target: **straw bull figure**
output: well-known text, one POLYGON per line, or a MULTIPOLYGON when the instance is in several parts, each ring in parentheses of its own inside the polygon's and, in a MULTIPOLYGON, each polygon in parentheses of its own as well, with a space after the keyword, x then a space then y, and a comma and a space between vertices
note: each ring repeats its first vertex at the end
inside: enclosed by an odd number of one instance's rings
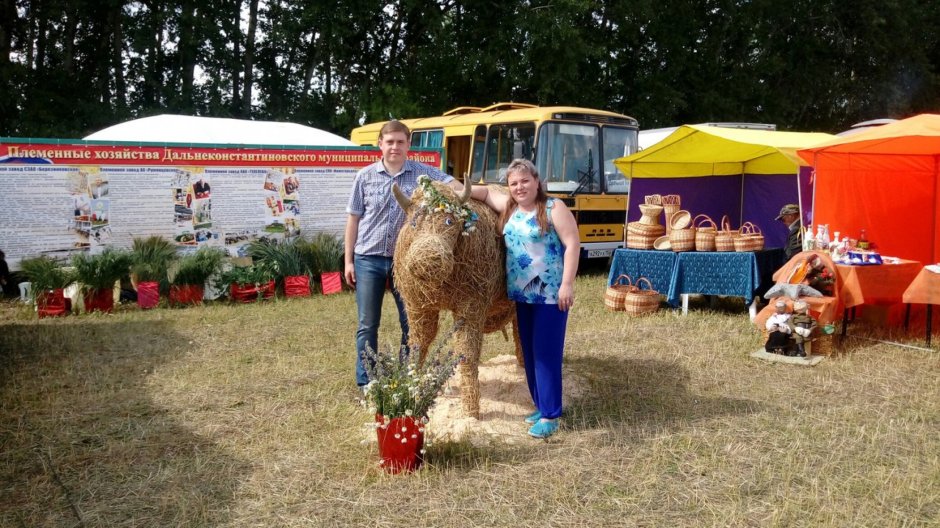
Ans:
POLYGON ((478 370, 483 334, 503 329, 512 322, 517 360, 521 363, 521 352, 516 325, 514 303, 507 298, 504 247, 499 235, 497 214, 484 204, 470 199, 470 185, 460 197, 448 186, 419 177, 419 185, 410 200, 397 186, 393 186, 394 196, 406 214, 406 221, 399 235, 394 256, 394 281, 404 301, 410 329, 408 345, 419 350, 422 363, 437 334, 440 311, 451 310, 455 321, 461 322, 454 334, 454 350, 464 358, 459 367, 462 379, 461 394, 463 412, 478 419, 480 396, 478 370))

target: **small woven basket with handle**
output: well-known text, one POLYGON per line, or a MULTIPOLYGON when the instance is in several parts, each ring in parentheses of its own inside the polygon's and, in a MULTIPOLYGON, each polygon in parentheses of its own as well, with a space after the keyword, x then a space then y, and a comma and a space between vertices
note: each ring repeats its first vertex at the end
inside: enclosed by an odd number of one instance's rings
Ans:
POLYGON ((604 302, 605 307, 611 311, 625 311, 624 301, 628 292, 635 290, 636 286, 633 285, 630 277, 625 274, 621 274, 614 281, 605 291, 604 302))
POLYGON ((696 228, 695 239, 695 250, 710 252, 716 250, 715 240, 717 235, 717 226, 711 218, 704 214, 700 214, 693 219, 693 224, 696 228))
POLYGON ((740 229, 740 236, 734 240, 734 251, 741 252, 758 251, 763 249, 764 245, 764 237, 759 228, 751 222, 745 222, 740 229))
POLYGON ((650 281, 644 277, 640 277, 635 284, 635 289, 626 293, 624 300, 624 311, 631 315, 644 315, 652 313, 658 310, 660 305, 660 294, 652 288, 650 281), (641 286, 645 283, 645 289, 641 286))
POLYGON ((722 219, 722 223, 721 230, 716 233, 715 242, 715 251, 724 252, 731 252, 735 251, 734 239, 741 235, 737 230, 732 230, 728 216, 726 214, 722 219))

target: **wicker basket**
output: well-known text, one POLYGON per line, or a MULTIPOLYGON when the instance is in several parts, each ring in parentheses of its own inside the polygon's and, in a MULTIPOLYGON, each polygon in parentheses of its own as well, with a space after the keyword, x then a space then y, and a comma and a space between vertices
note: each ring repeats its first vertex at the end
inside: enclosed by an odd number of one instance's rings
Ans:
POLYGON ((604 299, 604 304, 607 309, 611 311, 624 311, 624 300, 628 292, 637 289, 632 283, 631 279, 627 274, 622 274, 616 278, 613 284, 606 289, 604 299), (620 282, 625 279, 625 283, 620 282))
POLYGON ((653 225, 637 222, 630 222, 627 226, 627 232, 640 235, 645 235, 662 236, 665 232, 665 226, 658 224, 653 225))
POLYGON ((664 215, 667 220, 666 225, 666 234, 672 231, 672 226, 669 221, 672 217, 672 215, 681 209, 681 200, 680 195, 666 195, 662 197, 662 205, 664 209, 664 215))
POLYGON ((693 220, 693 225, 696 229, 695 238, 695 250, 709 252, 717 250, 715 241, 717 234, 717 226, 711 218, 706 215, 702 214, 697 216, 693 220))
POLYGON ((759 228, 750 222, 746 222, 741 228, 739 237, 734 240, 734 250, 738 252, 746 252, 763 250, 764 244, 764 237, 759 228))
POLYGON ((626 247, 629 249, 649 250, 654 248, 655 241, 659 238, 655 235, 641 235, 628 232, 626 239, 626 247))
POLYGON ((655 225, 644 224, 637 222, 632 222, 627 225, 626 247, 632 249, 645 249, 643 250, 653 249, 656 240, 665 233, 665 226, 659 224, 655 225))
POLYGON ((728 216, 726 214, 722 219, 722 223, 721 230, 716 233, 715 242, 715 251, 724 252, 731 252, 735 251, 734 240, 741 234, 736 230, 732 230, 728 216))
POLYGON ((644 277, 640 277, 636 282, 635 289, 626 293, 624 300, 624 311, 631 315, 644 315, 652 313, 658 310, 660 305, 660 296, 658 292, 653 289, 649 280, 644 277), (646 286, 645 290, 641 286, 644 282, 646 286))
POLYGON ((642 215, 638 222, 647 225, 659 225, 660 222, 659 218, 663 210, 663 206, 655 204, 638 204, 642 215))
POLYGON ((810 341, 811 345, 809 352, 813 355, 822 355, 829 357, 835 352, 834 341, 834 334, 828 334, 822 333, 810 341))
POLYGON ((669 237, 671 248, 674 252, 694 251, 696 246, 696 229, 693 227, 685 229, 675 229, 670 232, 669 237))

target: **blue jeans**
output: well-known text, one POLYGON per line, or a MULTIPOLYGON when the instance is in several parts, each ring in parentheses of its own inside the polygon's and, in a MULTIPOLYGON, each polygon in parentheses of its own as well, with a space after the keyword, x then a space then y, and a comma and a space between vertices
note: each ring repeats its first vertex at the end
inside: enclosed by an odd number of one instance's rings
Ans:
POLYGON ((354 266, 356 282, 355 288, 358 313, 358 328, 356 334, 356 348, 357 352, 356 373, 356 385, 363 386, 370 381, 363 364, 363 353, 367 344, 374 351, 378 349, 378 334, 381 318, 383 301, 387 282, 391 281, 393 297, 397 306, 402 333, 401 345, 407 345, 409 329, 403 301, 394 286, 392 275, 392 258, 383 256, 354 254, 354 266))

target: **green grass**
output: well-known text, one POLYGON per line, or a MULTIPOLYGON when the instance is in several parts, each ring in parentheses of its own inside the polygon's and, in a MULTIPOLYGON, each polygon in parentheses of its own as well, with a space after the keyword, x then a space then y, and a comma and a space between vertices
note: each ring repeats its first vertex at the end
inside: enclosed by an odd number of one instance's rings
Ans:
MULTIPOLYGON (((526 440, 512 444, 434 443, 425 467, 411 476, 388 476, 378 468, 375 445, 362 444, 368 413, 357 403, 353 376, 355 301, 350 293, 252 305, 219 304, 175 310, 138 310, 38 321, 29 309, 6 303, 0 318, 0 526, 567 526, 926 526, 940 521, 940 354, 850 339, 845 354, 808 369, 755 361, 747 356, 760 342, 740 303, 728 301, 712 311, 699 303, 684 318, 666 310, 640 320, 603 310, 604 276, 598 273, 578 277, 576 305, 570 317, 566 362, 586 386, 567 406, 561 432, 547 441, 526 440)), ((381 342, 397 341, 395 306, 387 296, 381 342)), ((484 357, 512 353, 500 335, 485 338, 484 357)))

